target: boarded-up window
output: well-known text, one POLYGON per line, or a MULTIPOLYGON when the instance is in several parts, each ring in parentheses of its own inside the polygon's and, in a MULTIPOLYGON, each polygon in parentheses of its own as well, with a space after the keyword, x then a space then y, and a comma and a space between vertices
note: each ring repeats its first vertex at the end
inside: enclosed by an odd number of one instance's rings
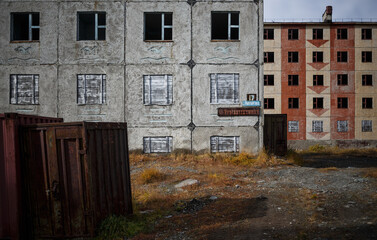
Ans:
POLYGON ((312 121, 312 132, 323 132, 323 121, 312 121))
POLYGON ((39 75, 35 75, 29 74, 31 75, 10 75, 10 103, 13 104, 39 104, 39 75))
POLYGON ((372 120, 362 120, 362 132, 372 132, 372 120))
POLYGON ((77 92, 78 94, 77 99, 77 103, 80 104, 102 104, 106 102, 106 75, 102 74, 93 74, 89 75, 79 74, 81 75, 77 75, 77 92))
POLYGON ((215 103, 228 104, 239 103, 239 74, 210 74, 211 87, 210 100, 211 103, 215 103))
POLYGON ((144 137, 143 140, 143 147, 144 153, 170 153, 172 150, 172 141, 173 141, 172 137, 168 136, 170 137, 144 137))
POLYGON ((240 141, 239 136, 211 136, 210 140, 211 148, 211 152, 239 152, 239 143, 240 141))
POLYGON ((299 121, 288 121, 288 132, 299 132, 299 121))
POLYGON ((173 88, 172 75, 145 75, 144 77, 143 75, 144 89, 144 105, 171 105, 173 101, 173 88))
POLYGON ((338 132, 348 132, 348 121, 346 120, 342 121, 337 121, 337 128, 338 132))

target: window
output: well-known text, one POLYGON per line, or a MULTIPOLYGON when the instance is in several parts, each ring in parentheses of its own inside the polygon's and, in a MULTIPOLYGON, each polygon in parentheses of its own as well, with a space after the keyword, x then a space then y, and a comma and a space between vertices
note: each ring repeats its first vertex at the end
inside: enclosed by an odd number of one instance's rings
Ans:
POLYGON ((267 86, 273 86, 274 84, 274 75, 264 75, 264 85, 267 86))
POLYGON ((172 152, 172 144, 173 138, 169 136, 167 137, 144 137, 143 140, 143 149, 144 153, 168 153, 172 152))
POLYGON ((361 121, 362 127, 362 132, 372 132, 372 120, 363 120, 361 121))
POLYGON ((371 40, 372 38, 372 29, 362 29, 362 37, 361 35, 362 40, 371 40))
POLYGON ((323 38, 323 29, 313 29, 313 40, 322 40, 323 38))
POLYGON ((144 101, 144 105, 171 105, 173 101, 173 92, 172 75, 144 75, 143 78, 144 101))
POLYGON ((39 39, 40 26, 39 25, 39 13, 11 13, 11 41, 38 41, 39 39))
POLYGON ((274 98, 264 98, 264 109, 274 109, 274 98))
POLYGON ((314 120, 313 122, 312 120, 312 132, 323 132, 323 121, 318 121, 314 120))
POLYGON ((274 52, 264 52, 264 63, 273 63, 274 61, 274 52))
POLYGON ((102 74, 92 74, 88 75, 80 74, 78 75, 77 76, 77 92, 78 94, 77 99, 77 103, 80 104, 104 104, 106 101, 106 75, 102 74))
POLYGON ((313 98, 313 109, 323 109, 323 98, 313 98))
POLYGON ((313 75, 313 86, 323 86, 324 84, 324 79, 323 75, 313 75))
POLYGON ((274 38, 274 29, 264 29, 264 40, 273 40, 274 38))
POLYGON ((348 74, 338 74, 337 77, 337 85, 341 86, 345 86, 348 85, 348 74))
POLYGON ((313 62, 323 62, 323 52, 313 52, 313 62))
POLYGON ((34 75, 31 74, 27 75, 10 75, 10 104, 14 104, 33 105, 39 104, 39 75, 34 75))
POLYGON ((78 24, 77 39, 78 41, 85 40, 106 40, 106 13, 104 12, 78 12, 78 24))
POLYGON ((292 63, 294 62, 298 62, 299 57, 298 52, 288 52, 288 62, 292 63))
POLYGON ((348 98, 337 98, 337 104, 338 108, 344 108, 342 109, 347 108, 348 108, 348 98))
POLYGON ((239 101, 239 74, 210 74, 210 88, 211 86, 210 101, 212 103, 232 104, 240 102, 239 101))
POLYGON ((165 41, 172 40, 173 22, 173 17, 172 13, 145 13, 144 16, 145 25, 144 34, 144 40, 148 41, 149 40, 156 41, 160 40, 161 41, 165 41))
POLYGON ((372 62, 372 52, 370 51, 362 51, 362 62, 372 62))
POLYGON ((239 40, 239 12, 212 12, 212 32, 211 39, 214 40, 239 40))
POLYGON ((347 62, 348 60, 348 52, 346 51, 339 51, 341 52, 337 52, 337 62, 347 62))
POLYGON ((211 152, 239 152, 239 147, 240 137, 238 136, 211 136, 210 138, 211 152))
POLYGON ((342 121, 337 121, 337 131, 340 132, 348 132, 348 121, 346 120, 342 121))
POLYGON ((366 75, 362 75, 362 86, 372 86, 373 84, 373 80, 372 75, 368 74, 366 75))
POLYGON ((299 75, 288 75, 288 86, 298 86, 299 84, 299 75))
POLYGON ((299 30, 297 29, 288 29, 288 40, 298 40, 299 38, 299 30))
POLYGON ((288 108, 291 109, 298 109, 299 107, 299 98, 289 98, 288 101, 288 108))
POLYGON ((344 40, 348 38, 348 30, 345 28, 339 28, 341 29, 337 29, 337 39, 342 40, 344 40))
POLYGON ((288 132, 299 132, 299 121, 288 121, 288 132))
POLYGON ((372 109, 373 107, 373 98, 362 98, 362 108, 365 109, 372 109))

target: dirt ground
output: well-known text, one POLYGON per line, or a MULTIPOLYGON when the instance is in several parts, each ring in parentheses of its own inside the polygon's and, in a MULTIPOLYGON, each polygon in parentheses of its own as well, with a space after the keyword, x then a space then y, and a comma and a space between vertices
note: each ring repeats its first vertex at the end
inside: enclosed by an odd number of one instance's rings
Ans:
POLYGON ((264 239, 377 239, 377 155, 357 155, 303 154, 303 163, 299 166, 282 162, 273 166, 261 167, 239 166, 219 160, 211 155, 200 157, 181 155, 170 157, 153 156, 145 157, 131 155, 131 173, 135 206, 137 213, 143 215, 160 214, 149 231, 139 234, 131 239, 264 239), (147 169, 157 170, 161 176, 150 183, 143 182, 142 175, 147 169), (175 188, 175 185, 186 179, 198 180, 197 184, 181 188, 175 188))

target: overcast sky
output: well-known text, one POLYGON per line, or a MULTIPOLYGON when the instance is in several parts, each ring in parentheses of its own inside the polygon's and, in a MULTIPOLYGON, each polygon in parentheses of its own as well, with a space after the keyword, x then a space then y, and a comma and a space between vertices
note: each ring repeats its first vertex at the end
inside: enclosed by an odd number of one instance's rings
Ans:
POLYGON ((333 6, 333 19, 342 18, 376 18, 377 20, 377 0, 264 0, 264 19, 289 19, 296 18, 300 19, 305 18, 321 18, 323 13, 327 5, 333 6))

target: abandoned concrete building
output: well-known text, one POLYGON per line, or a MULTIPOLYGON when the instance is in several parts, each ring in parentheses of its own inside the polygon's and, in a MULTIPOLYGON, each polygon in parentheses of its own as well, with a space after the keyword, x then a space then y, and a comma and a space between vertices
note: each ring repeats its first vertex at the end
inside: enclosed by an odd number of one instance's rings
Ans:
POLYGON ((195 151, 230 152, 257 152, 262 145, 263 124, 263 113, 257 108, 242 107, 243 100, 263 100, 263 1, 254 0, 198 1, 167 0, 163 1, 130 0, 118 1, 75 1, 45 0, 36 1, 6 0, 0 2, 0 50, 0 112, 14 112, 64 118, 64 121, 111 121, 128 123, 129 149, 143 149, 145 153, 170 152, 176 149, 189 149, 195 151))
POLYGON ((324 144, 346 146, 377 146, 377 96, 376 80, 377 76, 377 22, 363 21, 332 21, 332 7, 328 6, 324 12, 322 21, 310 22, 264 22, 264 114, 287 114, 288 126, 288 142, 291 147, 302 148, 315 144, 324 144))

